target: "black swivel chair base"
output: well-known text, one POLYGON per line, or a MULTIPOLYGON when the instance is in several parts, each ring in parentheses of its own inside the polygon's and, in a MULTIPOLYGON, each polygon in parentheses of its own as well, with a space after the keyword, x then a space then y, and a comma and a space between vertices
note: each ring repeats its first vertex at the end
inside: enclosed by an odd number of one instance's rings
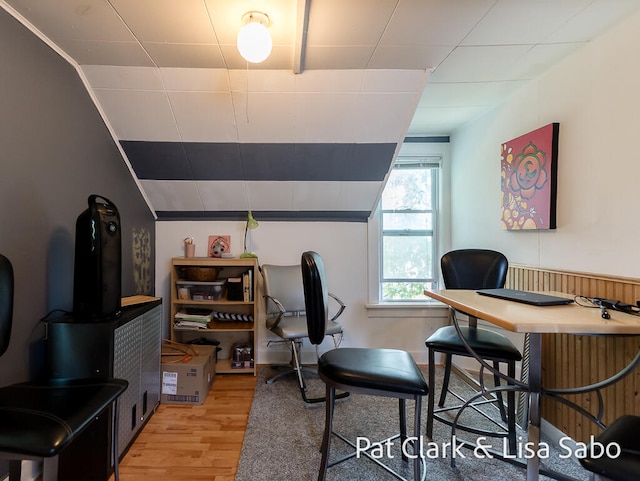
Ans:
MULTIPOLYGON (((300 350, 302 343, 297 339, 292 341, 274 341, 277 342, 287 342, 290 346, 292 354, 291 360, 289 365, 275 365, 270 367, 273 369, 284 369, 284 370, 267 379, 265 383, 270 384, 286 376, 293 374, 297 375, 298 383, 302 398, 305 403, 312 404, 318 403, 326 401, 326 397, 321 397, 311 398, 307 397, 307 386, 303 374, 304 370, 310 373, 317 373, 317 370, 303 366, 300 362, 300 350)), ((341 399, 349 396, 349 392, 344 392, 336 395, 336 399, 341 399)))
MULTIPOLYGON (((333 417, 335 409, 336 389, 356 393, 395 398, 399 399, 399 415, 400 433, 388 440, 400 439, 400 445, 404 447, 407 443, 406 416, 406 400, 413 400, 415 404, 414 428, 413 439, 419 443, 420 437, 421 409, 422 397, 428 395, 428 387, 420 371, 410 354, 404 351, 389 349, 343 348, 327 352, 320 357, 318 367, 320 376, 326 384, 326 418, 321 450, 322 458, 318 481, 324 481, 328 468, 357 456, 355 452, 329 463, 331 440, 332 436, 336 436, 355 449, 356 445, 343 436, 333 431, 333 417)), ((420 455, 418 445, 413 444, 413 481, 425 480, 426 475, 426 460, 420 455)), ((365 457, 373 461, 398 479, 406 481, 406 479, 370 454, 364 453, 365 457)), ((402 456, 404 462, 408 462, 409 458, 404 449, 402 456)))

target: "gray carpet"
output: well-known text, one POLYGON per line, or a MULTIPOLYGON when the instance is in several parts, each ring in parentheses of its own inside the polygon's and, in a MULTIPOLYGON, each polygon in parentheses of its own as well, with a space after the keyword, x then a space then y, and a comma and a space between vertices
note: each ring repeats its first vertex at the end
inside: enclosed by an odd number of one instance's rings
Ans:
MULTIPOLYGON (((295 377, 291 375, 283 378, 272 384, 266 384, 265 380, 275 372, 269 366, 259 369, 256 390, 243 445, 241 457, 235 481, 267 481, 284 480, 309 481, 316 480, 321 458, 319 450, 324 427, 325 403, 307 404, 302 401, 295 377)), ((450 452, 440 453, 440 446, 450 440, 451 429, 443 424, 435 422, 433 444, 424 436, 427 479, 431 481, 455 481, 526 480, 526 471, 496 459, 478 459, 472 450, 461 449, 462 456, 456 456, 456 467, 452 469, 450 452), (436 445, 438 452, 426 450, 436 445)), ((358 435, 375 442, 398 433, 398 403, 396 399, 357 395, 352 395, 345 399, 337 401, 334 417, 334 430, 355 442, 358 435)), ((329 468, 326 480, 372 481, 396 479, 370 460, 360 457, 329 468)), ((560 459, 560 451, 553 446, 543 464, 579 480, 589 480, 588 473, 580 467, 574 459, 560 459)), ((378 450, 386 464, 391 464, 405 477, 412 478, 411 463, 405 464, 400 461, 400 443, 395 440, 392 451, 378 450)), ((324 383, 314 374, 304 374, 309 384, 309 397, 324 395, 324 383)), ((330 461, 350 451, 347 445, 333 436, 330 461)), ((466 422, 481 425, 486 423, 482 416, 469 411, 466 422)), ((484 443, 502 453, 502 440, 488 438, 484 443)), ((452 375, 452 386, 461 391, 470 389, 452 375)), ((489 407, 482 409, 494 418, 500 418, 497 409, 489 407)), ((459 433, 459 437, 477 443, 474 436, 467 433, 459 433)), ((412 429, 413 408, 408 411, 409 433, 412 429)), ((426 419, 426 399, 423 403, 423 436, 426 419)), ((526 433, 520 433, 520 442, 526 442, 526 433)), ((540 480, 549 480, 544 475, 540 480)), ((542 439, 551 446, 552 442, 542 439)))

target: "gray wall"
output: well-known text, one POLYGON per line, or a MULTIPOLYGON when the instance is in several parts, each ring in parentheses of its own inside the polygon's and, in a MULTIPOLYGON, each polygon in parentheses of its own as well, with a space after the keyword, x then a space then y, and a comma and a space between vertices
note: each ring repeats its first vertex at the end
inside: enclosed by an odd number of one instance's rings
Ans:
POLYGON ((110 199, 119 208, 122 230, 122 295, 153 294, 155 273, 155 234, 154 219, 107 129, 74 68, 4 11, 0 10, 0 251, 12 261, 15 272, 15 296, 13 330, 9 349, 0 360, 0 386, 23 380, 38 373, 42 366, 42 342, 44 327, 40 321, 48 312, 58 309, 70 311, 72 307, 74 242, 76 218, 86 207, 89 194, 99 194, 110 199), (134 237, 143 239, 144 249, 133 248, 134 237), (135 256, 147 262, 133 265, 135 256))

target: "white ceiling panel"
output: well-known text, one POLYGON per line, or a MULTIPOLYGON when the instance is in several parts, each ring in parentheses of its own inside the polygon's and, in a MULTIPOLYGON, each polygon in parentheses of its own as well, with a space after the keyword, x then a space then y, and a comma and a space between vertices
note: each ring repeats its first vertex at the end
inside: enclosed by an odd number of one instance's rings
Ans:
POLYGON ((204 208, 196 183, 192 181, 173 181, 151 180, 141 180, 140 182, 150 201, 156 211, 202 211, 204 208))
POLYGON ((417 67, 432 69, 436 67, 447 57, 454 47, 450 46, 413 46, 391 45, 380 45, 375 51, 368 63, 368 67, 374 69, 414 69, 417 67))
POLYGON ((459 44, 477 23, 490 9, 496 2, 496 0, 409 0, 400 2, 382 38, 382 44, 387 46, 396 45, 429 46, 454 46, 459 44))
POLYGON ((561 59, 566 57, 584 45, 584 43, 576 43, 551 44, 537 45, 530 49, 521 57, 514 62, 511 68, 513 78, 524 79, 531 79, 547 70, 561 59))
POLYGON ((418 98, 414 93, 383 94, 377 93, 359 95, 355 100, 354 108, 349 120, 352 126, 352 138, 359 142, 387 142, 394 143, 401 142, 407 127, 411 121, 418 98))
POLYGON ((407 133, 408 135, 419 136, 426 132, 430 132, 434 135, 449 135, 457 127, 462 125, 471 119, 487 111, 490 107, 475 106, 477 107, 418 108, 407 133))
POLYGON ((304 66, 305 70, 335 70, 364 69, 368 67, 369 62, 375 51, 375 46, 321 46, 307 45, 304 66))
POLYGON ((295 140, 302 142, 328 142, 340 143, 360 140, 354 137, 354 131, 357 127, 354 122, 355 114, 355 109, 358 105, 358 94, 344 93, 297 93, 295 97, 295 140))
POLYGON ((397 4, 397 0, 377 0, 373 3, 369 0, 351 0, 347 2, 342 0, 311 1, 308 37, 308 46, 312 47, 321 46, 334 46, 338 45, 349 46, 376 45, 379 41, 397 4))
POLYGON ((185 44, 211 44, 215 43, 213 32, 203 0, 181 0, 177 2, 173 0, 109 0, 117 11, 126 21, 127 26, 135 33, 137 39, 143 42, 151 42, 185 44))
POLYGON ((174 117, 167 97, 167 93, 162 91, 118 90, 95 89, 95 94, 118 138, 122 140, 175 141, 180 140, 174 117))
POLYGON ((300 75, 294 76, 296 92, 360 92, 363 86, 365 70, 361 69, 352 69, 350 70, 309 70, 300 75))
POLYGON ((619 21, 638 9, 638 0, 594 0, 582 11, 546 39, 546 43, 556 43, 587 42, 619 21))
POLYGON ((548 36, 560 28, 589 4, 593 0, 565 0, 561 1, 545 0, 529 0, 525 2, 509 0, 499 0, 469 33, 460 44, 465 46, 476 45, 514 45, 543 43, 548 36))
POLYGON ((246 184, 248 194, 249 204, 248 209, 272 211, 289 211, 294 209, 293 196, 294 186, 295 182, 288 181, 282 182, 274 182, 263 181, 259 182, 249 181, 246 184))
POLYGON ((238 142, 237 128, 234 120, 232 99, 230 93, 209 92, 183 92, 169 91, 168 95, 172 110, 177 123, 182 141, 187 142, 238 142))
POLYGON ((428 83, 424 90, 419 103, 419 108, 434 107, 438 107, 443 108, 447 107, 486 106, 494 105, 501 100, 505 98, 520 87, 525 85, 527 81, 510 81, 506 82, 480 82, 458 83, 428 83))
POLYGON ((502 81, 512 79, 509 67, 533 47, 530 45, 511 45, 507 46, 483 46, 457 47, 451 54, 431 75, 430 79, 437 82, 458 81, 502 81))
POLYGON ((33 0, 13 0, 8 3, 32 23, 49 38, 61 40, 64 45, 64 40, 88 40, 113 42, 138 41, 108 2, 101 0, 42 0, 34 2, 33 0))
POLYGON ((155 65, 159 67, 211 68, 225 68, 225 63, 220 49, 217 45, 205 44, 183 44, 152 42, 146 42, 142 45, 152 58, 155 65))
POLYGON ((134 41, 105 41, 83 40, 71 39, 65 42, 65 53, 73 58, 80 65, 109 65, 150 67, 155 66, 153 60, 144 49, 141 45, 134 41))
POLYGON ((258 142, 280 142, 289 143, 295 141, 294 131, 295 127, 295 98, 285 93, 248 93, 234 92, 232 96, 236 123, 238 131, 238 141, 251 143, 258 142))
POLYGON ((158 69, 145 67, 128 67, 101 65, 86 65, 81 68, 93 89, 118 89, 141 90, 156 90, 160 91, 164 90, 163 80, 158 69))
POLYGON ((396 93, 403 92, 411 93, 420 92, 423 88, 429 72, 425 70, 395 70, 386 69, 382 70, 366 70, 363 79, 362 92, 396 93))
POLYGON ((289 92, 294 92, 296 83, 298 77, 291 72, 286 70, 229 70, 231 89, 236 92, 249 92, 253 93, 258 92, 278 92, 282 93, 289 92))
POLYGON ((215 92, 219 92, 230 93, 229 71, 225 69, 198 69, 176 68, 161 68, 159 70, 164 86, 168 91, 215 92))
POLYGON ((370 206, 375 202, 382 184, 378 182, 295 182, 293 186, 293 206, 295 210, 317 210, 328 211, 355 210, 370 210, 370 206))
POLYGON ((240 181, 196 181, 198 191, 200 194, 205 211, 245 211, 249 209, 247 201, 246 187, 244 182, 240 181))

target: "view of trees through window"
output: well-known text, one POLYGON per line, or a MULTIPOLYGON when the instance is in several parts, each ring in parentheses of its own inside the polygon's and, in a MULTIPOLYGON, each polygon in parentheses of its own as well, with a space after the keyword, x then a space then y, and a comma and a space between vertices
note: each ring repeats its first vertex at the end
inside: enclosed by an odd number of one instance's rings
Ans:
POLYGON ((431 288, 435 281, 433 260, 435 248, 434 242, 436 225, 436 195, 438 164, 434 162, 398 159, 385 187, 381 200, 382 260, 380 285, 382 301, 424 300, 424 288, 431 288))

